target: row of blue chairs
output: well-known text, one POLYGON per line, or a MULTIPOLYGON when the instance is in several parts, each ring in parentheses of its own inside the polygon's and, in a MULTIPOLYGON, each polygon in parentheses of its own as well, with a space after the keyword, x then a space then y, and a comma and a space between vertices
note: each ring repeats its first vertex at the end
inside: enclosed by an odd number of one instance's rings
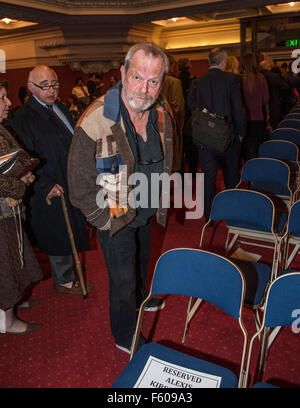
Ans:
MULTIPOLYGON (((298 195, 299 187, 299 158, 300 130, 292 128, 285 128, 283 123, 282 127, 273 132, 269 141, 262 144, 260 148, 258 158, 250 160, 243 165, 240 181, 235 189, 222 192, 216 196, 212 207, 210 219, 202 230, 199 248, 203 248, 203 239, 207 227, 217 221, 226 221, 227 235, 225 246, 225 254, 228 258, 235 248, 243 243, 264 247, 272 248, 273 254, 271 266, 255 262, 232 260, 240 267, 246 282, 246 289, 244 303, 255 311, 256 327, 261 330, 262 323, 261 310, 265 310, 266 291, 268 287, 278 276, 278 271, 288 267, 299 250, 297 235, 295 237, 299 208, 299 202, 294 205, 298 195), (293 251, 289 253, 289 245, 294 245, 293 251), (247 184, 247 190, 241 188, 242 184, 247 184), (293 142, 288 138, 293 137, 293 142)), ((183 342, 185 341, 189 324, 202 302, 201 298, 193 299, 191 296, 187 310, 187 315, 183 338, 183 342)), ((257 336, 261 336, 261 356, 259 365, 260 369, 265 368, 266 354, 271 342, 267 340, 266 334, 259 332, 257 336)), ((280 326, 272 332, 278 333, 280 326)), ((241 380, 245 386, 248 380, 241 380)), ((248 374, 247 370, 243 377, 247 378, 248 374)))
MULTIPOLYGON (((138 318, 137 326, 132 346, 131 360, 113 385, 113 388, 151 387, 151 383, 158 387, 170 387, 170 382, 166 383, 166 377, 159 374, 152 375, 151 365, 156 364, 161 372, 172 372, 187 386, 204 383, 206 386, 228 388, 247 387, 253 344, 257 337, 262 336, 265 330, 275 327, 292 326, 293 322, 293 310, 297 309, 300 293, 300 272, 292 272, 288 274, 282 274, 271 282, 266 292, 264 309, 261 323, 257 331, 249 338, 243 319, 243 309, 245 301, 247 283, 243 272, 239 265, 227 258, 214 253, 198 249, 177 248, 166 252, 160 257, 156 264, 151 288, 149 296, 141 306, 138 318), (177 350, 157 342, 147 343, 136 351, 142 324, 144 307, 146 302, 154 295, 174 295, 202 299, 216 306, 235 319, 240 330, 243 339, 241 349, 236 351, 240 356, 240 363, 239 374, 228 368, 177 350), (188 383, 181 378, 186 379, 190 376, 194 378, 194 383, 188 383)), ((253 387, 273 386, 258 381, 253 387)), ((224 337, 224 343, 231 341, 229 336, 224 337)))
MULTIPOLYGON (((278 275, 276 269, 263 263, 233 260, 227 252, 227 257, 201 249, 189 249, 181 248, 169 251, 162 255, 157 262, 149 296, 142 305, 139 313, 136 331, 133 342, 131 359, 125 370, 115 382, 114 387, 136 387, 145 375, 145 370, 153 359, 167 366, 179 366, 186 374, 191 370, 198 372, 200 378, 208 374, 218 378, 220 387, 246 387, 248 384, 249 368, 254 340, 259 337, 261 345, 261 360, 264 366, 268 347, 268 338, 271 328, 277 329, 291 324, 292 312, 296 308, 300 293, 300 273, 283 269, 278 275), (144 305, 153 295, 172 295, 189 296, 188 316, 197 302, 206 301, 219 307, 237 320, 243 337, 239 375, 226 368, 178 351, 157 343, 148 343, 136 352, 143 318, 144 305), (245 327, 242 316, 243 307, 253 308, 261 317, 256 319, 257 331, 250 339, 245 327), (277 300, 280 292, 280 306, 277 300)), ((295 202, 289 211, 288 228, 280 237, 274 232, 275 206, 271 199, 263 193, 241 189, 233 189, 220 192, 214 199, 211 214, 211 221, 225 221, 228 228, 241 226, 240 234, 243 235, 247 230, 268 233, 274 236, 274 252, 273 265, 278 255, 280 245, 285 244, 300 246, 300 235, 297 224, 300 214, 300 201, 295 202)), ((202 230, 201 247, 204 234, 208 224, 202 230)), ((267 385, 263 383, 257 383, 256 387, 267 385)), ((185 325, 185 337, 188 324, 185 325)))
MULTIPOLYGON (((258 158, 245 163, 242 170, 240 182, 236 188, 218 193, 213 202, 210 219, 202 229, 199 249, 177 248, 166 252, 160 256, 155 267, 149 295, 141 305, 131 349, 130 362, 112 386, 116 388, 151 387, 151 382, 158 387, 170 387, 170 383, 164 383, 165 379, 162 375, 153 374, 150 367, 159 367, 161 371, 173 372, 182 379, 194 378, 194 384, 190 383, 185 386, 201 385, 224 388, 249 387, 249 369, 253 356, 253 345, 258 337, 260 346, 260 355, 259 368, 264 369, 270 344, 271 333, 279 331, 280 327, 293 325, 292 310, 297 309, 300 296, 300 272, 288 269, 300 249, 300 229, 297 224, 300 217, 300 201, 298 201, 300 128, 286 127, 281 123, 279 128, 272 132, 271 140, 261 146, 258 158), (238 373, 231 370, 224 366, 205 360, 156 342, 147 343, 138 349, 139 340, 143 319, 145 305, 151 297, 158 295, 172 295, 188 297, 187 315, 182 340, 184 344, 191 320, 203 301, 208 302, 221 309, 236 320, 243 339, 239 355, 240 361, 238 373), (233 250, 244 242, 272 249, 272 264, 268 265, 264 263, 238 260, 231 257, 233 250), (223 256, 215 252, 211 241, 209 250, 204 249, 204 235, 213 221, 217 229, 220 222, 225 222, 227 233, 223 256), (243 319, 243 311, 245 307, 253 309, 256 323, 256 331, 250 336, 247 331, 243 319)), ((273 387, 258 381, 253 387, 273 387)), ((285 120, 298 120, 291 117, 285 120)))

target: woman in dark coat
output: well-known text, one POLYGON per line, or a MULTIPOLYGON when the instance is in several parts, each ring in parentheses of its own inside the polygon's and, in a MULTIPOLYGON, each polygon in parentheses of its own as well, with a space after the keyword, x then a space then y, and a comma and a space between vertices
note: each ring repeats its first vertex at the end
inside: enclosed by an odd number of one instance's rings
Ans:
MULTIPOLYGON (((22 308, 29 308, 38 302, 31 299, 19 304, 22 300, 24 291, 31 283, 39 281, 43 276, 28 239, 23 229, 21 217, 22 213, 22 200, 26 187, 32 179, 32 175, 30 172, 21 178, 0 174, 0 257, 1 261, 0 266, 0 334, 24 335, 28 334, 40 328, 41 324, 28 323, 18 319, 14 309, 18 305, 22 308)), ((0 156, 2 157, 19 148, 19 146, 8 130, 0 124, 0 156)), ((7 118, 8 113, 11 103, 7 96, 6 82, 0 80, 0 123, 7 118)))

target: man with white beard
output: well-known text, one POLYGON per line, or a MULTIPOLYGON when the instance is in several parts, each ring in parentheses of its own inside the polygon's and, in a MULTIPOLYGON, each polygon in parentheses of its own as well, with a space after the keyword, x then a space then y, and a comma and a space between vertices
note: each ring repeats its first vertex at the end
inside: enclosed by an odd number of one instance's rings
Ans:
MULTIPOLYGON (((88 222, 98 229, 99 240, 104 255, 109 278, 110 317, 111 329, 117 347, 130 354, 132 339, 136 324, 136 310, 147 296, 146 284, 147 268, 150 256, 151 228, 153 216, 157 212, 157 221, 165 227, 166 222, 167 208, 151 207, 151 182, 147 183, 147 201, 144 205, 132 206, 127 200, 130 192, 135 186, 128 185, 128 179, 135 173, 143 174, 149 182, 152 174, 164 172, 170 174, 172 170, 172 146, 173 130, 172 121, 164 102, 158 100, 164 76, 168 71, 168 59, 159 47, 152 43, 139 43, 130 48, 125 58, 125 63, 121 67, 121 80, 102 97, 96 100, 87 110, 77 124, 70 151, 68 166, 70 196, 73 205, 80 208, 87 218, 88 222), (124 167, 126 172, 121 171, 124 167)), ((154 311, 165 306, 162 299, 152 298, 146 305, 145 310, 154 311)), ((146 340, 141 335, 139 346, 146 340)))

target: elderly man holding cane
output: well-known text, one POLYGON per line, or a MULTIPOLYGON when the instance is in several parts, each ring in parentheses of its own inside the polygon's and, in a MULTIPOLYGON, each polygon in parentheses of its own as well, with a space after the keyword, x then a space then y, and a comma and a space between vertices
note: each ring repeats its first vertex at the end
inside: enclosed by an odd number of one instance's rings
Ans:
MULTIPOLYGON (((33 237, 40 250, 49 256, 51 267, 51 273, 55 283, 55 292, 59 294, 82 294, 82 289, 76 276, 73 264, 73 253, 62 207, 61 194, 65 197, 71 224, 78 251, 85 251, 89 249, 89 245, 85 227, 85 220, 82 212, 70 204, 67 182, 67 158, 73 134, 72 122, 66 107, 57 100, 60 85, 55 71, 48 67, 42 65, 36 67, 30 72, 28 80, 28 88, 31 93, 28 102, 19 109, 14 116, 11 125, 17 135, 19 140, 29 152, 40 159, 40 166, 35 173, 36 181, 29 197, 29 224, 32 230, 33 237), (48 204, 51 199, 51 205, 48 204)), ((91 290, 93 285, 88 282, 87 291, 91 290)))

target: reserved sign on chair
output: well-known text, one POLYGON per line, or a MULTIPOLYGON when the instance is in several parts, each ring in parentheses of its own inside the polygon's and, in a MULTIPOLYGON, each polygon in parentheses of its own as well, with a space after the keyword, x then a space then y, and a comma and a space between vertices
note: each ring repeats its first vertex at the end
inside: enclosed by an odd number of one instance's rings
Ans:
POLYGON ((144 367, 144 368, 137 381, 134 388, 219 388, 222 378, 220 377, 182 367, 157 358, 150 355, 144 367))

